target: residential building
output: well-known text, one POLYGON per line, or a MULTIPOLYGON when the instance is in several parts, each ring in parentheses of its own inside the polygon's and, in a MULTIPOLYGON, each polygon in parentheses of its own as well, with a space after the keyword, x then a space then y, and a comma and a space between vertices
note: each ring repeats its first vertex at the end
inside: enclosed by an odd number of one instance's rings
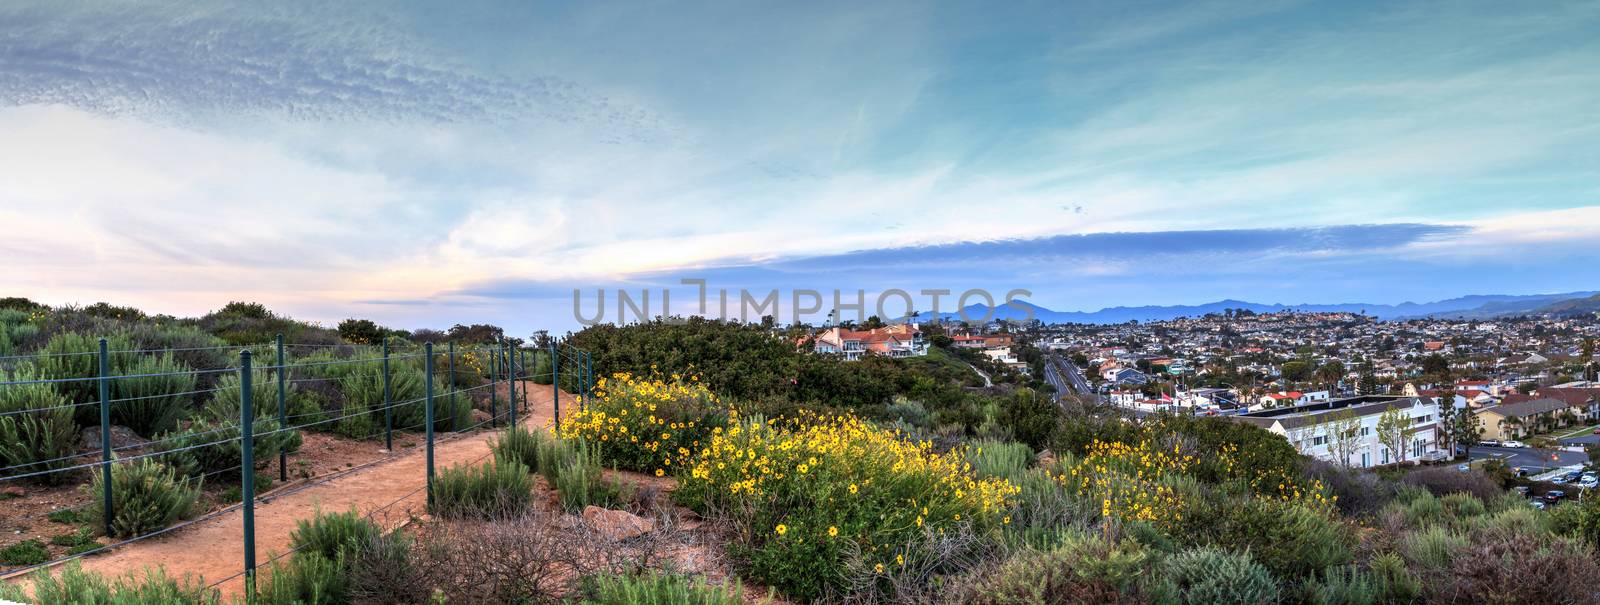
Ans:
POLYGON ((1403 461, 1412 462, 1445 458, 1447 453, 1439 449, 1438 404, 1426 398, 1385 396, 1360 396, 1250 412, 1229 417, 1283 436, 1304 454, 1326 461, 1339 463, 1335 436, 1330 432, 1331 422, 1349 414, 1354 420, 1352 437, 1355 441, 1343 463, 1349 466, 1362 468, 1391 464, 1403 461), (1409 420, 1404 451, 1392 451, 1384 443, 1378 427, 1381 416, 1389 410, 1401 410, 1409 420))

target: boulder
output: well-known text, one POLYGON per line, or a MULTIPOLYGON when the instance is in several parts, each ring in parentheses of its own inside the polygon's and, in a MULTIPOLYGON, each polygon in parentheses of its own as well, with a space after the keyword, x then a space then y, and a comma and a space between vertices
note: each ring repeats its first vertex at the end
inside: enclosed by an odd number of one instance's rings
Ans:
POLYGON ((624 511, 607 509, 591 505, 585 508, 583 512, 583 518, 589 525, 602 534, 614 540, 626 540, 653 531, 655 527, 655 521, 638 516, 624 511))
MULTIPOLYGON (((125 456, 134 453, 148 444, 149 440, 143 438, 126 426, 111 425, 110 429, 111 441, 111 446, 125 456), (129 449, 135 450, 132 452, 126 451, 129 449)), ((101 447, 100 427, 96 425, 83 429, 82 434, 82 444, 85 452, 99 452, 101 447)))

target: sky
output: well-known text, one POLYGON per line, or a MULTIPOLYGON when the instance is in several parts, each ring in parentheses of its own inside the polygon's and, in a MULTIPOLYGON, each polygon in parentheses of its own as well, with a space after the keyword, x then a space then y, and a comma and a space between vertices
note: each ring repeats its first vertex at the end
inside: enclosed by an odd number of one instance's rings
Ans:
POLYGON ((0 294, 59 304, 105 301, 179 315, 198 315, 232 300, 256 300, 295 317, 331 323, 358 316, 403 329, 494 322, 515 333, 575 328, 573 290, 608 291, 672 288, 673 305, 691 304, 695 291, 680 280, 705 279, 711 291, 945 289, 1029 290, 1031 302, 1059 311, 1236 299, 1265 303, 1422 302, 1470 294, 1528 294, 1600 289, 1600 35, 1600 2, 1251 2, 767 3, 305 2, 161 3, 9 1, 0 6, 0 294))

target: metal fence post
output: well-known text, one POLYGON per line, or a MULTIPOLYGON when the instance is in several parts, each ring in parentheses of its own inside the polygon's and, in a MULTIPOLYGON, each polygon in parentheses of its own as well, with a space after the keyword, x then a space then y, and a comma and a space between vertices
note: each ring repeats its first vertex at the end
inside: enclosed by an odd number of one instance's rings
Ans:
POLYGON ((426 443, 426 480, 427 502, 430 508, 434 505, 434 398, 433 375, 434 371, 433 348, 432 343, 425 343, 425 409, 426 443))
POLYGON ((498 396, 497 392, 498 384, 499 360, 497 353, 489 356, 491 367, 489 370, 489 375, 491 383, 491 399, 490 403, 491 409, 491 428, 497 428, 498 418, 497 402, 498 396))
POLYGON ((553 339, 551 345, 550 357, 551 355, 552 391, 555 424, 559 427, 561 419, 559 393, 560 395, 559 354, 559 344, 553 339))
POLYGON ((253 424, 254 418, 252 384, 253 378, 251 353, 248 349, 240 352, 240 399, 241 445, 241 484, 244 540, 244 560, 247 594, 254 593, 254 579, 256 566, 254 514, 254 497, 253 424))
POLYGON ((389 336, 384 336, 382 346, 383 397, 385 430, 385 451, 393 452, 392 436, 393 420, 393 412, 391 402, 390 346, 389 336))
MULTIPOLYGON (((448 399, 453 410, 456 403, 455 398, 457 394, 456 377, 454 368, 455 362, 455 351, 454 342, 452 341, 447 344, 448 353, 447 374, 447 381, 448 399)), ((454 416, 452 416, 451 423, 451 430, 458 430, 454 422, 454 416)))
POLYGON ((112 477, 112 449, 110 435, 110 412, 109 379, 110 369, 106 339, 102 338, 98 342, 99 348, 98 355, 99 375, 98 386, 100 402, 100 425, 102 457, 101 467, 103 490, 102 496, 104 529, 108 537, 112 535, 112 520, 114 516, 112 477))
POLYGON ((505 355, 509 380, 508 386, 509 404, 509 426, 517 426, 517 390, 519 378, 517 369, 515 365, 515 361, 509 350, 509 343, 502 344, 502 353, 505 355))
MULTIPOLYGON (((528 372, 527 358, 526 351, 519 346, 517 350, 519 361, 519 367, 521 367, 524 373, 528 372)), ((526 379, 518 382, 521 387, 521 396, 525 406, 527 405, 528 397, 528 387, 526 379)))
MULTIPOLYGON (((277 388, 278 418, 280 430, 287 428, 286 405, 286 358, 284 350, 284 338, 281 333, 276 335, 277 355, 277 388)), ((280 481, 287 481, 286 457, 287 453, 285 449, 279 448, 280 481)))

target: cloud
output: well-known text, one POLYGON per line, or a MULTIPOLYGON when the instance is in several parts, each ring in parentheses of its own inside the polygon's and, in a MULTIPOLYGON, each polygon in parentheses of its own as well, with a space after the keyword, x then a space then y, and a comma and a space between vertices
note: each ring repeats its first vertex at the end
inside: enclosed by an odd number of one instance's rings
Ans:
POLYGON ((307 5, 264 7, 255 3, 84 5, 10 3, 0 9, 0 49, 0 105, 64 104, 104 114, 202 122, 253 115, 316 121, 347 119, 386 121, 423 120, 443 122, 544 120, 599 125, 615 137, 657 137, 666 127, 659 117, 638 106, 619 102, 568 79, 554 76, 511 78, 478 74, 464 65, 443 62, 380 12, 338 15, 307 5))

